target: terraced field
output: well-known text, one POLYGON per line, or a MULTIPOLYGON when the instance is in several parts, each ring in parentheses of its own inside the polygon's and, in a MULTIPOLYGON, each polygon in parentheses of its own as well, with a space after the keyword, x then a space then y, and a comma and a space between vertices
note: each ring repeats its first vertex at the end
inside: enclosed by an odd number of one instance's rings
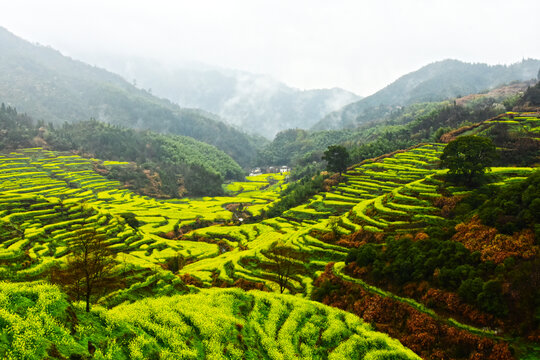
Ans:
POLYGON ((74 358, 84 357, 90 345, 99 347, 92 356, 96 359, 275 359, 365 359, 380 360, 387 359, 404 360, 421 359, 413 353, 386 335, 376 332, 354 315, 317 303, 294 297, 261 292, 247 292, 237 289, 208 289, 198 294, 147 299, 131 304, 124 304, 109 310, 98 308, 88 314, 77 303, 73 309, 56 286, 35 283, 21 284, 0 283, 0 329, 6 331, 0 339, 0 356, 5 359, 42 359, 51 355, 74 358))
MULTIPOLYGON (((121 188, 120 183, 108 180, 93 171, 93 166, 98 160, 91 160, 72 155, 67 156, 36 148, 8 154, 0 155, 0 250, 0 257, 5 265, 0 268, 5 277, 28 279, 36 278, 54 264, 62 261, 67 251, 66 244, 80 233, 89 229, 105 233, 113 249, 122 254, 128 262, 144 266, 152 266, 178 254, 196 259, 219 255, 219 247, 215 242, 207 243, 168 240, 163 234, 178 232, 205 221, 209 223, 224 223, 232 221, 233 213, 225 208, 229 203, 243 203, 248 211, 255 206, 255 214, 274 199, 284 185, 282 174, 271 187, 266 181, 266 177, 250 179, 258 186, 266 189, 242 193, 234 197, 220 197, 171 201, 162 201, 140 196, 121 188), (138 223, 130 225, 128 218, 135 218, 138 223)), ((103 166, 122 166, 122 163, 103 162, 103 166)))
MULTIPOLYGON (((392 227, 397 231, 401 228, 412 228, 406 220, 395 220, 395 216, 404 217, 408 216, 399 206, 413 206, 404 201, 395 200, 396 208, 387 208, 383 205, 391 194, 400 194, 419 190, 426 196, 436 193, 436 185, 428 185, 430 175, 440 171, 434 168, 444 145, 428 144, 375 161, 368 161, 349 170, 345 176, 345 181, 337 186, 330 192, 317 195, 306 204, 292 209, 284 213, 282 218, 267 219, 257 224, 243 225, 239 227, 214 227, 196 230, 186 235, 185 238, 208 238, 219 239, 227 243, 233 250, 219 256, 190 264, 182 269, 182 273, 188 273, 202 280, 208 285, 217 279, 229 282, 239 278, 264 283, 268 288, 276 290, 277 286, 273 272, 264 269, 271 270, 275 262, 269 256, 268 250, 271 244, 277 241, 293 248, 291 258, 299 260, 307 255, 309 259, 308 265, 299 268, 292 281, 290 291, 303 293, 309 296, 312 281, 329 261, 342 261, 348 249, 327 242, 322 239, 325 233, 336 231, 342 234, 348 234, 362 228, 372 231, 380 231, 392 227), (337 227, 332 229, 331 221, 338 223, 337 227), (375 205, 380 213, 375 213, 375 205)), ((412 226, 421 227, 426 220, 433 221, 437 217, 428 213, 436 210, 426 206, 426 202, 416 196, 414 199, 422 209, 418 211, 418 219, 412 226)))
POLYGON ((536 112, 516 113, 518 112, 507 112, 489 120, 470 126, 455 130, 445 135, 446 139, 443 141, 447 141, 458 136, 465 135, 483 135, 488 133, 499 125, 505 125, 506 129, 513 132, 520 133, 538 141, 540 141, 540 113, 536 112))
POLYGON ((514 125, 520 125, 524 131, 533 133, 540 134, 540 113, 534 112, 528 113, 524 113, 508 112, 502 116, 493 120, 489 120, 484 123, 489 124, 496 124, 498 123, 514 125))
MULTIPOLYGON (((227 185, 229 190, 238 192, 236 196, 162 201, 140 196, 121 188, 119 183, 107 180, 94 172, 91 166, 97 161, 74 156, 66 156, 39 149, 29 149, 1 156, 0 197, 0 255, 2 276, 20 279, 35 279, 56 263, 63 261, 67 251, 66 244, 80 233, 91 228, 106 234, 111 246, 126 262, 143 267, 153 267, 175 256, 182 256, 189 263, 179 271, 197 278, 206 286, 221 282, 231 284, 240 279, 262 284, 267 288, 277 291, 279 287, 275 270, 276 259, 270 251, 271 245, 277 242, 292 249, 288 255, 297 265, 288 286, 288 292, 310 296, 313 281, 329 261, 343 261, 348 249, 326 240, 332 233, 344 235, 360 230, 389 233, 420 230, 441 220, 439 210, 431 205, 430 199, 437 196, 438 181, 432 176, 442 171, 435 168, 444 144, 427 144, 354 166, 344 176, 344 181, 329 192, 318 194, 305 204, 285 212, 282 217, 267 219, 257 223, 241 224, 227 208, 227 204, 243 204, 245 210, 256 214, 275 199, 284 187, 285 175, 273 174, 271 182, 268 175, 248 178, 246 182, 227 185)), ((504 172, 507 180, 524 178, 532 168, 503 168, 494 170, 504 172)), ((105 166, 123 166, 118 163, 105 166)))
MULTIPOLYGON (((444 144, 425 144, 365 162, 351 168, 344 174, 343 181, 328 192, 320 193, 304 204, 286 211, 282 217, 267 219, 254 223, 244 223, 235 212, 239 209, 256 215, 278 197, 285 184, 285 175, 248 177, 246 182, 229 184, 227 188, 234 196, 164 201, 139 196, 94 172, 93 167, 99 160, 64 155, 39 149, 28 149, 0 156, 0 279, 31 281, 41 278, 51 266, 64 261, 69 241, 85 230, 93 229, 106 234, 113 249, 131 266, 154 269, 174 257, 183 259, 178 274, 199 287, 230 286, 239 282, 253 287, 310 297, 314 282, 329 262, 343 262, 349 249, 335 243, 335 239, 359 231, 390 234, 419 231, 442 220, 440 210, 432 205, 432 199, 439 196, 439 181, 435 175, 445 172, 437 168, 438 159, 444 144), (290 264, 290 279, 283 285, 278 267, 284 257, 290 264), (288 248, 286 254, 276 254, 273 249, 276 244, 288 248)), ((284 354, 299 354, 303 357, 309 357, 310 346, 279 339, 281 331, 258 328, 247 318, 238 322, 243 329, 260 340, 259 350, 271 358, 282 358, 284 354), (269 330, 273 340, 265 340, 269 330)), ((200 344, 188 351, 185 344, 170 344, 161 350, 186 348, 186 357, 229 351, 232 358, 241 358, 245 349, 256 345, 241 343, 224 348, 201 340, 200 344)), ((109 315, 140 329, 129 351, 134 351, 127 357, 142 358, 149 340, 144 334, 149 328, 147 323, 133 323, 114 310, 109 315)), ((341 351, 354 353, 364 343, 350 328, 351 320, 344 319, 349 340, 341 341, 329 358, 349 358, 338 355, 341 351)), ((505 183, 522 179, 532 172, 533 168, 494 168, 505 183)), ((136 306, 156 308, 159 301, 173 301, 168 305, 182 307, 179 300, 155 299, 121 309, 127 311, 149 312, 136 306)), ((312 319, 315 315, 301 312, 289 314, 294 319, 289 328, 287 319, 281 325, 293 332, 300 316, 312 319)), ((452 320, 445 320, 449 325, 483 334, 483 330, 475 329, 452 320)), ((231 297, 242 296, 232 290, 216 297, 228 303, 231 297)), ((410 299, 395 297, 399 301, 421 309, 421 305, 410 299)), ((262 300, 251 294, 256 303, 272 304, 273 294, 262 300)), ((273 316, 273 304, 256 316, 273 316)), ((279 308, 292 310, 292 298, 287 298, 287 305, 275 305, 279 308)), ((380 289, 366 286, 369 291, 394 297, 380 289)), ((240 311, 234 307, 226 319, 232 319, 240 311)), ((463 194, 464 189, 448 189, 454 194, 463 194)), ((192 301, 204 303, 210 302, 202 296, 192 301)), ((424 309, 428 315, 440 318, 429 309, 424 309)), ((327 326, 315 319, 313 326, 327 326)), ((123 166, 115 163, 101 163, 105 166, 123 166)), ((199 331, 207 325, 196 325, 199 331)), ((192 330, 181 328, 188 334, 192 330)))

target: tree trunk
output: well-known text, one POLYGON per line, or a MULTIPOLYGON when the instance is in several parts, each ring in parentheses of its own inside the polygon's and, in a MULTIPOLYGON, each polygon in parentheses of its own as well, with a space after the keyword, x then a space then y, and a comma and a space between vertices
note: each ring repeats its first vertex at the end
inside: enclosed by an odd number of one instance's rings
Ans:
POLYGON ((90 294, 88 291, 86 294, 86 312, 89 312, 90 310, 90 294))
POLYGON ((87 274, 86 285, 86 291, 85 295, 86 301, 86 312, 89 312, 90 310, 90 300, 92 287, 90 281, 89 277, 87 274))

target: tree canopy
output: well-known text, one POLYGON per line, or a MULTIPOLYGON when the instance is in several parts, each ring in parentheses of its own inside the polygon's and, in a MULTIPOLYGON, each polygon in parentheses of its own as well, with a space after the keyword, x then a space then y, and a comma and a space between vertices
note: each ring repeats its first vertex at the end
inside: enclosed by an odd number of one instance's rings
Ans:
POLYGON ((349 154, 346 148, 342 146, 338 145, 332 145, 325 151, 322 159, 327 161, 327 170, 329 171, 342 173, 342 172, 346 171, 349 159, 349 154))
POLYGON ((92 297, 97 297, 108 288, 112 289, 118 286, 118 279, 114 274, 113 269, 116 264, 114 259, 115 255, 107 242, 106 235, 97 231, 95 228, 81 231, 70 243, 68 247, 71 253, 68 257, 67 265, 64 269, 56 271, 53 277, 53 281, 62 285, 67 293, 77 300, 84 299, 86 306, 85 311, 90 312, 90 303, 92 297))
POLYGON ((487 171, 489 166, 496 160, 497 156, 496 149, 491 139, 483 137, 473 136, 462 136, 450 142, 445 148, 441 157, 441 166, 449 168, 449 175, 450 179, 469 185, 473 185, 477 181, 479 177, 487 171))
POLYGON ((213 196, 223 194, 222 184, 224 180, 242 179, 244 175, 242 168, 229 156, 215 147, 186 136, 160 134, 150 131, 138 131, 100 122, 93 119, 72 124, 66 123, 61 126, 55 126, 34 120, 25 114, 19 114, 16 109, 1 103, 0 108, 0 150, 13 150, 21 148, 38 146, 57 151, 72 151, 104 160, 131 162, 130 166, 114 167, 112 169, 100 168, 101 174, 112 180, 119 180, 129 188, 144 195, 156 197, 213 196))

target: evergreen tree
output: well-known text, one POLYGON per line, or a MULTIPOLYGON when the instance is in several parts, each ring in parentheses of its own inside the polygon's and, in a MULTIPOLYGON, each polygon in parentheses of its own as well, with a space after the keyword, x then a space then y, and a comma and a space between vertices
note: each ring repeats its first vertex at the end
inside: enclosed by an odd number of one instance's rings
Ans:
POLYGON ((349 159, 349 154, 346 148, 342 146, 338 145, 330 145, 324 153, 322 159, 327 161, 327 170, 333 172, 337 172, 341 175, 342 172, 346 171, 349 159))
POLYGON ((441 157, 441 166, 449 168, 449 178, 458 182, 462 182, 468 185, 472 185, 478 181, 479 177, 487 171, 489 166, 494 162, 497 157, 496 149, 491 139, 483 137, 473 136, 462 136, 450 142, 445 148, 441 157))

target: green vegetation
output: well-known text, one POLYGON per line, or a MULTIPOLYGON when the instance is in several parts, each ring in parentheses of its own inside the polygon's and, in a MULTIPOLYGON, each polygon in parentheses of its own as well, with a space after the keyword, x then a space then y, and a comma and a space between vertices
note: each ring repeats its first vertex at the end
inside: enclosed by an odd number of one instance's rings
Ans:
POLYGON ((363 126, 353 129, 310 132, 298 129, 281 132, 268 146, 218 121, 216 117, 198 110, 181 109, 106 72, 72 61, 49 49, 31 45, 0 29, 0 43, 6 45, 0 61, 0 88, 5 100, 40 118, 39 123, 7 106, 0 107, 0 358, 117 359, 196 358, 267 359, 315 358, 418 359, 412 350, 424 358, 444 359, 507 360, 538 357, 540 298, 538 201, 539 115, 534 109, 537 86, 520 95, 527 85, 515 83, 496 90, 446 101, 460 89, 467 93, 504 82, 500 75, 537 71, 539 62, 529 61, 503 68, 446 61, 420 71, 430 79, 409 90, 414 73, 379 93, 326 118, 328 127, 363 126), (258 165, 294 165, 293 173, 244 177, 242 168, 254 164, 256 154, 258 165), (115 125, 92 120, 60 125, 63 121, 95 117, 115 125), (468 186, 485 170, 491 173, 473 188, 468 186), (324 159, 336 174, 328 176, 321 172, 324 159), (470 70, 483 75, 480 80, 466 74, 470 70), (532 112, 502 112, 522 108, 532 112), (462 175, 462 183, 447 180, 462 175))
MULTIPOLYGON (((259 150, 258 164, 289 164, 295 166, 295 172, 306 166, 312 167, 314 161, 320 162, 322 154, 328 146, 339 144, 346 147, 350 154, 350 165, 401 149, 407 148, 422 142, 438 141, 441 136, 452 129, 470 125, 495 117, 503 111, 511 109, 520 97, 517 89, 512 89, 509 95, 494 93, 473 95, 452 101, 416 103, 407 106, 393 107, 378 106, 372 109, 370 120, 353 129, 308 131, 297 129, 287 130, 279 133, 271 143, 259 150)), ((499 135, 481 134, 492 138, 497 146, 511 151, 528 145, 519 139, 524 135, 506 131, 504 141, 499 130, 499 135)), ((513 160, 501 159, 502 164, 512 162, 526 165, 528 161, 517 156, 513 160)), ((529 149, 520 153, 531 153, 529 149)))
POLYGON ((265 214, 268 217, 274 217, 282 215, 287 210, 303 203, 314 195, 322 191, 325 177, 322 175, 317 175, 312 178, 306 177, 289 185, 285 190, 281 192, 278 200, 271 205, 269 207, 265 214))
POLYGON ((133 189, 145 195, 157 195, 163 197, 171 197, 211 195, 223 195, 222 184, 225 180, 239 179, 243 178, 243 171, 237 163, 224 153, 212 146, 188 137, 158 134, 151 132, 141 132, 109 125, 92 120, 71 124, 65 123, 62 127, 47 126, 36 124, 28 116, 18 114, 14 108, 2 106, 0 110, 0 116, 2 133, 0 137, 0 148, 8 149, 38 145, 62 151, 71 151, 106 160, 98 170, 110 179, 121 181, 133 189), (121 166, 126 162, 132 162, 126 166, 121 166))
MULTIPOLYGON (((288 184, 289 174, 268 174, 247 177, 244 181, 228 183, 224 188, 227 196, 163 200, 137 195, 99 173, 129 166, 116 157, 108 162, 37 148, 22 149, 0 155, 0 278, 19 285, 34 281, 60 282, 70 298, 61 314, 75 314, 78 326, 72 327, 73 316, 60 315, 54 323, 70 332, 69 336, 34 342, 47 354, 86 355, 89 340, 98 357, 145 358, 176 352, 195 357, 216 355, 241 358, 304 357, 337 358, 340 351, 348 351, 344 359, 361 352, 354 332, 329 344, 320 328, 333 326, 313 314, 301 312, 308 297, 355 312, 377 329, 386 331, 423 356, 431 356, 448 344, 453 349, 460 348, 451 341, 469 341, 453 359, 497 354, 510 354, 511 336, 520 337, 515 346, 516 353, 528 351, 525 338, 536 331, 537 293, 523 290, 536 279, 538 269, 535 208, 537 176, 533 167, 493 167, 486 184, 472 190, 445 181, 446 170, 438 169, 446 144, 427 143, 365 161, 350 168, 339 177, 308 176, 302 181, 288 184), (66 275, 69 285, 57 280, 68 267, 74 252, 70 244, 93 230, 105 236, 107 248, 115 254, 111 277, 91 296, 92 310, 85 315, 84 292, 66 275), (496 215, 515 227, 503 233, 481 222, 483 213, 496 215), (439 329, 437 337, 427 338, 426 354, 414 339, 421 324, 439 329), (391 326, 385 326, 382 317, 404 316, 414 311, 422 313, 398 320, 391 326), (224 315, 222 329, 213 329, 212 311, 224 315), (315 342, 304 342, 302 335, 286 342, 285 336, 304 333, 314 335, 315 342), (209 287, 237 287, 244 290, 214 290, 209 287), (290 315, 291 320, 281 319, 281 310, 290 315), (253 289, 277 293, 260 295, 253 289), (108 332, 119 340, 112 344, 108 332), (518 208, 514 218, 506 217, 518 208), (126 315, 135 311, 139 317, 126 315)), ((531 117, 514 116, 519 127, 532 123, 531 117)), ((18 348, 2 337, 4 348, 18 348)))
POLYGON ((80 231, 68 244, 68 248, 69 254, 67 258, 67 264, 66 268, 53 273, 53 281, 64 285, 66 292, 71 294, 74 299, 84 299, 86 308, 86 312, 90 312, 91 297, 97 293, 103 292, 106 287, 113 288, 115 284, 116 280, 113 275, 113 270, 115 266, 114 255, 104 233, 99 233, 94 229, 80 231))
POLYGON ((92 118, 126 128, 145 130, 187 136, 214 146, 230 156, 243 167, 251 166, 258 147, 267 141, 263 138, 254 138, 224 123, 215 115, 196 109, 186 109, 152 95, 150 91, 137 88, 119 76, 99 68, 72 59, 48 47, 32 44, 15 36, 3 28, 0 28, 0 45, 3 50, 0 62, 0 101, 16 106, 20 111, 46 123, 52 123, 56 126, 67 122, 71 123, 92 118))
POLYGON ((327 162, 327 170, 331 172, 338 172, 340 176, 342 172, 346 171, 349 160, 349 155, 346 148, 342 146, 337 145, 333 145, 328 147, 328 148, 324 153, 322 159, 327 162))
POLYGON ((463 136, 450 142, 445 148, 441 157, 441 167, 449 168, 448 177, 455 181, 462 182, 468 185, 476 183, 481 176, 486 172, 496 159, 496 151, 495 146, 492 141, 488 138, 473 136, 463 136))
POLYGON ((512 112, 507 112, 494 117, 488 120, 456 129, 440 137, 442 141, 448 142, 460 136, 474 135, 490 138, 497 148, 498 158, 497 165, 502 166, 514 165, 521 166, 530 166, 536 164, 540 156, 540 144, 538 140, 538 134, 540 130, 538 126, 540 118, 537 112, 520 113, 512 112))
POLYGON ((387 336, 374 331, 354 315, 302 299, 259 292, 246 292, 239 290, 207 290, 193 295, 150 298, 131 304, 123 304, 112 309, 96 308, 86 315, 81 304, 70 305, 56 287, 39 283, 16 284, 0 283, 0 311, 3 320, 0 326, 4 335, 0 339, 0 356, 7 359, 59 357, 107 359, 140 359, 178 357, 189 359, 257 359, 261 358, 276 359, 302 358, 309 359, 346 359, 362 357, 373 359, 419 359, 415 354, 387 336))
POLYGON ((378 247, 372 244, 368 244, 350 252, 347 259, 348 262, 356 262, 358 266, 369 266, 371 279, 376 284, 392 283, 401 286, 410 282, 430 281, 435 287, 456 291, 465 296, 472 303, 477 303, 481 309, 499 316, 507 315, 508 310, 502 298, 500 283, 495 280, 489 280, 485 282, 481 279, 493 277, 495 268, 494 264, 483 264, 479 257, 469 251, 460 243, 442 240, 430 239, 414 242, 409 238, 387 241, 385 251, 377 251, 378 247), (470 285, 472 280, 477 287, 477 292, 471 292, 470 285), (499 284, 498 288, 492 287, 495 283, 499 284))
MULTIPOLYGON (((527 332, 538 327, 538 323, 533 314, 538 311, 539 305, 536 299, 540 294, 535 290, 531 291, 524 285, 537 275, 538 236, 533 234, 537 227, 538 220, 533 209, 537 191, 538 173, 526 168, 494 168, 495 183, 481 187, 464 195, 450 196, 449 191, 459 192, 457 187, 440 189, 446 196, 434 198, 430 201, 441 210, 433 210, 446 215, 422 229, 416 229, 416 236, 406 235, 385 238, 383 247, 381 240, 350 250, 346 262, 365 269, 363 279, 369 283, 388 288, 409 288, 427 282, 431 287, 458 294, 462 300, 489 314, 505 319, 507 326, 515 327, 514 331, 527 332), (514 320, 517 313, 521 313, 519 323, 514 320), (503 288, 512 290, 514 295, 510 296, 503 288), (529 174, 527 178, 521 177, 523 171, 529 174), (496 181, 505 176, 506 182, 496 181), (477 213, 485 224, 479 223, 477 213), (498 233, 497 229, 501 230, 505 235, 498 233)), ((412 203, 414 198, 410 194, 400 200, 412 203)), ((376 225, 384 225, 378 217, 371 213, 371 218, 380 221, 376 225)), ((418 205, 411 205, 411 211, 417 211, 418 205)), ((415 197, 422 199, 422 192, 417 192, 415 197)), ((423 191, 421 187, 414 186, 419 191, 423 191)))
POLYGON ((511 183, 502 188, 497 190, 485 203, 480 206, 479 211, 480 220, 487 225, 493 226, 503 233, 507 234, 511 234, 526 228, 530 228, 535 230, 537 239, 540 239, 540 171, 536 171, 524 180, 515 183, 511 183))
POLYGON ((519 102, 518 100, 518 105, 523 106, 527 106, 536 107, 540 106, 540 82, 538 82, 535 86, 529 87, 519 102))
MULTIPOLYGON (((478 63, 474 64, 466 63, 456 60, 448 59, 427 65, 416 71, 405 75, 376 93, 344 107, 337 112, 331 113, 314 125, 313 130, 354 128, 380 118, 385 115, 392 112, 397 107, 426 102, 435 102, 453 98, 468 94, 477 94, 517 80, 524 81, 529 81, 536 78, 540 62, 534 59, 527 59, 509 66, 499 65, 493 66, 478 63)), ((486 116, 483 120, 492 116, 486 116)))
MULTIPOLYGON (((0 257, 5 261, 1 275, 4 279, 19 280, 44 276, 49 269, 64 262, 66 254, 70 251, 68 246, 87 230, 94 230, 106 235, 108 243, 114 252, 126 254, 126 262, 138 265, 148 265, 163 262, 169 257, 178 253, 187 258, 195 259, 207 257, 218 253, 219 246, 213 242, 200 244, 195 242, 169 240, 179 237, 190 229, 200 227, 204 224, 232 222, 236 213, 227 209, 227 205, 236 202, 244 204, 245 211, 258 213, 267 205, 275 200, 283 183, 284 176, 276 177, 278 182, 264 190, 241 193, 234 198, 224 197, 169 201, 161 201, 136 195, 127 190, 120 189, 120 184, 98 175, 93 170, 96 160, 88 160, 75 155, 65 156, 38 148, 31 148, 18 153, 7 154, 0 157, 0 186, 3 191, 0 197, 0 230, 2 241, 0 248, 0 257)), ((256 182, 266 182, 269 177, 262 176, 251 178, 256 182)))

